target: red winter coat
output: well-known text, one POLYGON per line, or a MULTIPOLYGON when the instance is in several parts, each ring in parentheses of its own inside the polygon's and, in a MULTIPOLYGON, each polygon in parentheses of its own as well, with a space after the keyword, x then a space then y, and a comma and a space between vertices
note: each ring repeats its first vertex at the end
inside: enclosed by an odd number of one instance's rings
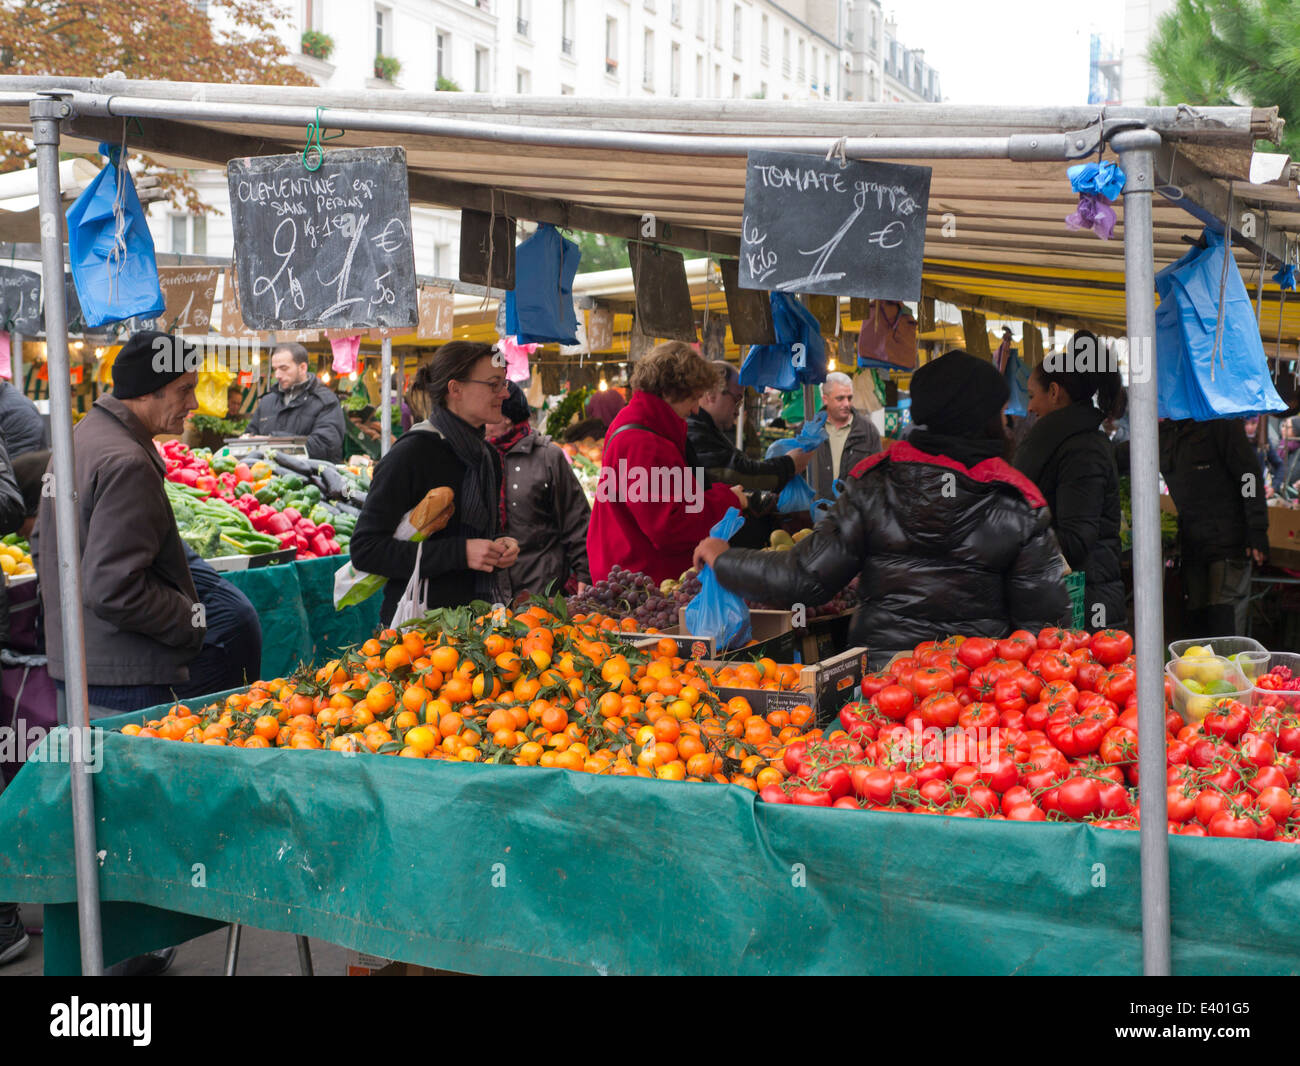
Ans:
POLYGON ((592 579, 602 581, 614 565, 649 575, 656 583, 679 576, 691 567, 694 548, 737 500, 729 486, 719 484, 705 490, 702 466, 687 467, 687 424, 663 399, 639 390, 613 420, 608 432, 587 541, 592 579), (640 428, 619 429, 628 423, 640 428))

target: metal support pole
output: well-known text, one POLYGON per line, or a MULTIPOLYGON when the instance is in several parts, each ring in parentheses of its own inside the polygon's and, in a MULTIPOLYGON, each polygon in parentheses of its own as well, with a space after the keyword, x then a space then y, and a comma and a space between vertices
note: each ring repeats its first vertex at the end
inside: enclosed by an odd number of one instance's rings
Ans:
POLYGON ((228 931, 224 969, 224 975, 230 977, 236 976, 242 929, 240 923, 233 923, 228 926, 228 931))
POLYGON ((314 966, 308 937, 301 935, 297 935, 296 940, 301 976, 314 976, 314 966))
POLYGON ((1137 657, 1141 819, 1140 842, 1144 974, 1170 975, 1170 921, 1163 671, 1163 565, 1160 530, 1158 421, 1151 199, 1154 186, 1154 156, 1162 138, 1151 129, 1119 133, 1111 140, 1128 178, 1123 198, 1126 277, 1126 304, 1130 370, 1130 398, 1135 644, 1137 657))
POLYGON ((743 395, 742 400, 738 407, 734 439, 736 448, 743 450, 745 438, 745 405, 743 395))
POLYGON ((19 332, 12 332, 11 337, 11 378, 14 386, 25 395, 24 365, 24 335, 19 332))
POLYGON ((806 383, 803 387, 803 397, 804 415, 805 421, 809 421, 816 415, 816 401, 814 393, 814 387, 806 383))
POLYGON ((82 609, 78 513, 72 435, 72 406, 63 267, 63 230, 58 169, 61 120, 72 114, 68 103, 52 98, 31 101, 30 115, 37 157, 41 245, 50 400, 58 562, 57 582, 61 611, 68 727, 84 742, 71 744, 71 792, 82 974, 102 976, 103 964, 93 795, 86 757, 90 739, 82 609))
POLYGON ((392 391, 392 345, 391 338, 386 337, 382 340, 381 351, 381 400, 380 404, 381 436, 381 457, 387 454, 392 444, 392 422, 391 415, 392 391))

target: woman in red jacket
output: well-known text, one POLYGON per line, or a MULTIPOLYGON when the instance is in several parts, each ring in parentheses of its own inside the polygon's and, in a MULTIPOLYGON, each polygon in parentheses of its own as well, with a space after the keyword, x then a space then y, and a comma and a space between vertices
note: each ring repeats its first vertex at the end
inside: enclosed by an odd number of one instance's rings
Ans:
POLYGON ((630 384, 634 394, 626 407, 615 416, 605 439, 603 462, 588 532, 588 553, 593 580, 602 581, 614 565, 648 574, 656 583, 677 577, 691 567, 694 547, 731 506, 747 507, 747 499, 742 489, 718 484, 706 489, 703 468, 688 456, 686 417, 698 410, 701 398, 718 388, 718 372, 685 343, 672 341, 658 345, 634 366, 630 384))

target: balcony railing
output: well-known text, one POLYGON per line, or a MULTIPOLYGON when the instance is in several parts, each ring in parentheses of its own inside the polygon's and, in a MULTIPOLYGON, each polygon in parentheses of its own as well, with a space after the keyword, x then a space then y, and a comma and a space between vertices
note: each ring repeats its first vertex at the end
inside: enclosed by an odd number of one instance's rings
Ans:
POLYGON ((770 59, 770 50, 768 46, 765 45, 760 47, 760 59, 763 64, 768 64, 770 59))

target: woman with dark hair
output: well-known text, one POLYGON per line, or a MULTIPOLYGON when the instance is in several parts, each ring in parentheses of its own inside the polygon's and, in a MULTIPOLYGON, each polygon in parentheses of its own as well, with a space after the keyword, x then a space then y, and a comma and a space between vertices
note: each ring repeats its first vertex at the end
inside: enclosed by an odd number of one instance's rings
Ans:
POLYGON ((634 365, 630 383, 633 394, 628 404, 614 417, 607 435, 587 540, 591 575, 596 582, 604 579, 615 565, 647 574, 657 583, 679 576, 690 567, 692 548, 732 506, 747 507, 747 495, 737 486, 716 485, 706 488, 703 469, 695 460, 688 444, 686 417, 699 409, 700 400, 718 387, 718 372, 688 345, 678 340, 660 343, 634 365))
POLYGON ((850 644, 867 646, 875 670, 899 650, 953 634, 1002 638, 1018 628, 1033 630, 1061 623, 1069 613, 1062 566, 1045 503, 1035 486, 1004 461, 1008 443, 1000 414, 1010 395, 1005 379, 992 365, 957 349, 920 367, 911 379, 912 417, 916 425, 907 439, 859 462, 846 476, 844 490, 807 538, 785 553, 730 549, 726 541, 709 538, 694 552, 697 565, 712 565, 722 586, 748 597, 788 605, 825 603, 859 574, 860 604, 850 630, 850 644))
POLYGON ((417 544, 394 537, 401 520, 434 488, 449 487, 453 492, 454 513, 445 528, 426 539, 421 552, 421 575, 428 580, 429 607, 459 606, 475 600, 497 602, 501 590, 495 572, 512 567, 518 556, 518 545, 512 538, 499 536, 500 455, 484 441, 484 426, 502 421, 502 405, 507 393, 506 370, 492 345, 459 341, 444 345, 418 371, 410 390, 418 395, 412 407, 427 411, 427 417, 399 437, 375 469, 372 485, 351 542, 351 553, 356 569, 388 577, 380 620, 387 625, 415 567, 417 544))
POLYGON ((1028 407, 1038 418, 1015 455, 1015 466, 1038 486, 1051 509, 1053 529, 1070 568, 1085 573, 1086 626, 1095 629, 1124 626, 1127 619, 1127 601, 1121 570, 1119 481, 1114 446, 1100 426, 1107 419, 1122 413, 1123 390, 1119 372, 1108 370, 1107 354, 1094 334, 1082 330, 1073 335, 1063 356, 1050 356, 1029 375, 1028 407))

